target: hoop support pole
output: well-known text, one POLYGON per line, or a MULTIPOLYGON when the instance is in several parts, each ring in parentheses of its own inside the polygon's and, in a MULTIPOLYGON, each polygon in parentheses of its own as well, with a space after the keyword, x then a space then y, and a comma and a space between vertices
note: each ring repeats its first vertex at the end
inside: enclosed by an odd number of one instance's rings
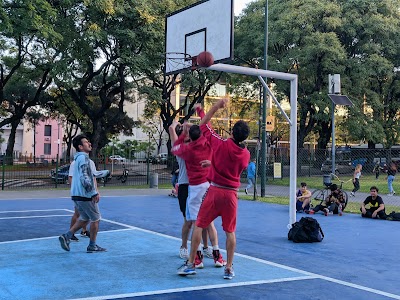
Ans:
MULTIPOLYGON (((265 78, 266 77, 290 81, 290 107, 291 105, 290 120, 285 113, 285 117, 289 120, 290 128, 290 175, 289 208, 289 221, 288 228, 290 229, 296 220, 296 198, 297 164, 297 110, 298 76, 294 74, 278 72, 266 70, 223 64, 214 64, 206 69, 217 71, 253 76, 265 78)), ((266 85, 264 79, 261 84, 266 85)))

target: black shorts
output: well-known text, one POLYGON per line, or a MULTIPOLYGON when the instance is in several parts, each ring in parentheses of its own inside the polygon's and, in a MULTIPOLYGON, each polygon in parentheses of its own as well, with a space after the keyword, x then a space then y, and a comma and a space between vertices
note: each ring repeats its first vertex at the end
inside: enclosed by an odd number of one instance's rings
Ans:
POLYGON ((186 206, 188 195, 188 184, 179 184, 178 189, 178 197, 180 209, 184 217, 186 217, 186 206))

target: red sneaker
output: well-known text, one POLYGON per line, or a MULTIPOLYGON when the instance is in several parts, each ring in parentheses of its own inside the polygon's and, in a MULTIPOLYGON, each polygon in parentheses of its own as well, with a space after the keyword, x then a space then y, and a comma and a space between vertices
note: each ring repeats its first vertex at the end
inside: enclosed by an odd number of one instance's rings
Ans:
POLYGON ((195 268, 199 268, 200 269, 204 268, 203 259, 203 255, 201 251, 197 251, 194 263, 195 267, 195 268))
POLYGON ((313 215, 314 214, 316 213, 312 210, 311 209, 308 213, 313 215))
POLYGON ((226 265, 226 262, 223 258, 219 251, 220 250, 213 250, 213 254, 214 258, 215 267, 222 267, 226 265))

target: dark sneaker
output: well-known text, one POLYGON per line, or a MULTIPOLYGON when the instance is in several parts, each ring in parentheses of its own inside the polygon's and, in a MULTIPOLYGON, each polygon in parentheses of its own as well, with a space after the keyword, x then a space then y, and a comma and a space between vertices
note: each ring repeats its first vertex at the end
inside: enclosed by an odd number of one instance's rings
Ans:
POLYGON ((73 235, 70 240, 74 242, 79 242, 79 239, 74 235, 73 235))
POLYGON ((59 237, 59 241, 62 248, 63 249, 66 251, 70 251, 70 246, 69 248, 70 241, 66 235, 67 234, 63 234, 59 237))
POLYGON ((106 249, 101 247, 97 245, 93 246, 88 246, 87 249, 87 253, 105 252, 107 251, 106 249))
POLYGON ((224 274, 224 279, 228 279, 229 280, 234 279, 232 278, 236 275, 235 274, 233 270, 233 267, 225 267, 224 274))
POLYGON ((90 237, 90 232, 88 231, 81 231, 80 235, 83 237, 91 238, 90 237))
POLYGON ((246 187, 245 190, 245 194, 248 194, 248 191, 246 187))
POLYGON ((189 275, 195 275, 196 273, 196 271, 194 263, 188 263, 188 261, 187 261, 179 268, 178 269, 177 274, 180 275, 184 276, 189 275))

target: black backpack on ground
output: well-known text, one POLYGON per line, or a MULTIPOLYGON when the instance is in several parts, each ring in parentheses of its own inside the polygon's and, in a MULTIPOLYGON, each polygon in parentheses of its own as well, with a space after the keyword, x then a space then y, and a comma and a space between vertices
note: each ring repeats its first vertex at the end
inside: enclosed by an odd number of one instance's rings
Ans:
POLYGON ((294 223, 289 231, 288 236, 288 240, 291 240, 296 243, 305 243, 320 242, 324 239, 324 234, 317 220, 311 217, 302 217, 299 221, 294 223))
POLYGON ((400 213, 395 213, 397 212, 393 211, 388 215, 387 216, 386 220, 393 221, 400 221, 400 213))

